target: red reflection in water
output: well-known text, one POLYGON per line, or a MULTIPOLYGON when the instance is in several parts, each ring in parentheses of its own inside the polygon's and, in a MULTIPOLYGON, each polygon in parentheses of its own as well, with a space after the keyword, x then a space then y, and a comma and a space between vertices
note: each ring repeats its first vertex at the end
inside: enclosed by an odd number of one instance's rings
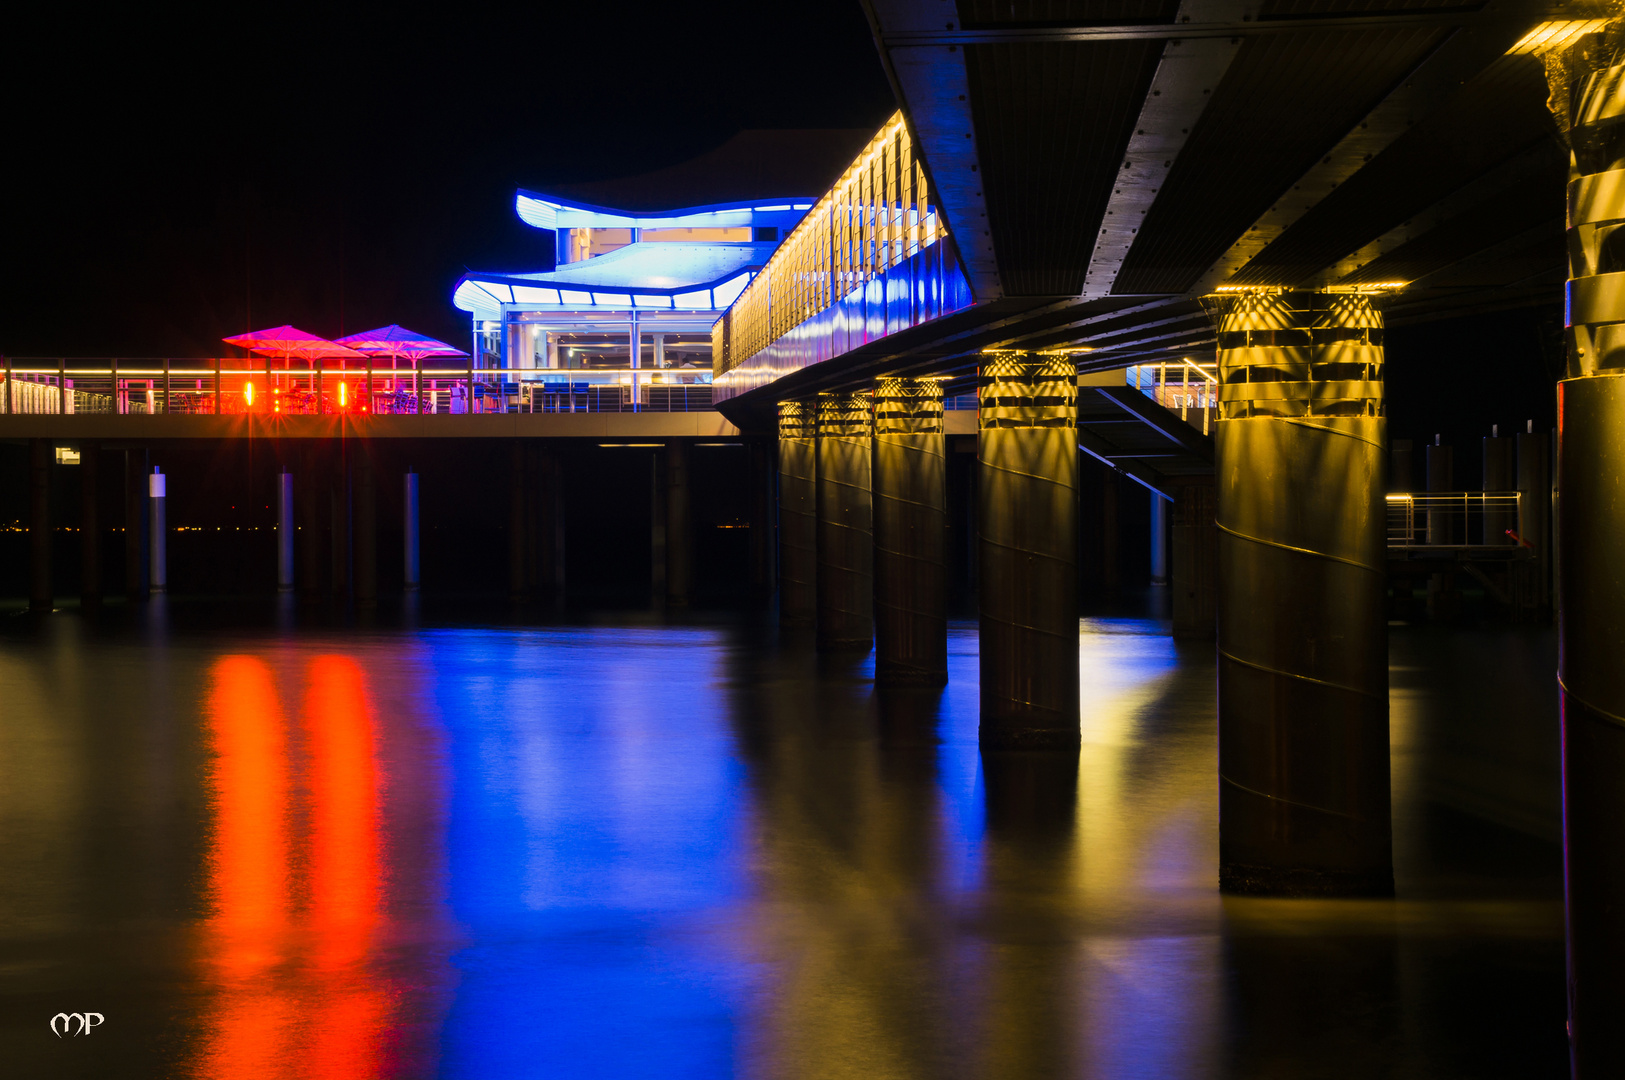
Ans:
POLYGON ((196 1074, 216 1080, 301 1076, 359 1080, 380 1075, 385 1032, 389 1023, 388 990, 364 966, 380 918, 379 801, 373 718, 361 669, 348 657, 325 656, 309 663, 302 725, 308 747, 309 843, 298 849, 289 839, 291 775, 287 728, 269 666, 254 657, 224 657, 215 664, 207 708, 215 761, 212 777, 215 817, 209 867, 214 908, 206 956, 221 986, 196 1074), (306 884, 303 920, 296 919, 291 880, 299 876, 306 884))
POLYGON ((214 927, 230 945, 215 952, 214 961, 223 975, 244 976, 274 961, 274 935, 288 923, 287 755, 285 727, 269 667, 256 658, 232 656, 217 661, 209 698, 209 726, 214 752, 215 826, 210 858, 210 883, 215 905, 214 927))
POLYGON ((379 917, 380 893, 377 779, 372 715, 360 667, 349 657, 327 656, 315 659, 310 666, 304 718, 311 749, 312 826, 309 871, 311 918, 317 936, 311 963, 324 976, 320 1020, 309 1048, 311 1075, 332 1079, 377 1077, 388 1010, 384 992, 355 967, 366 957, 379 917))
POLYGON ((295 1005, 288 993, 254 979, 277 964, 289 921, 286 731, 271 673, 263 660, 232 655, 216 662, 208 698, 208 726, 215 758, 212 778, 215 818, 209 861, 209 884, 214 906, 207 957, 225 988, 217 1007, 198 1069, 200 1076, 228 1079, 276 1075, 264 1066, 284 1059, 295 1005))
POLYGON ((372 716, 359 666, 350 657, 326 656, 315 659, 309 669, 304 718, 311 751, 312 826, 309 875, 312 921, 319 935, 316 963, 331 967, 354 963, 365 955, 379 916, 379 876, 378 797, 372 716))

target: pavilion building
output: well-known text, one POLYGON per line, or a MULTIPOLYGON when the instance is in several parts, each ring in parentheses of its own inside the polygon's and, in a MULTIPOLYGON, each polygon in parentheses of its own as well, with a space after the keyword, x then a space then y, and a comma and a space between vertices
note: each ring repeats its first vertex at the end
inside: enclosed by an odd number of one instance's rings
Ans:
POLYGON ((512 273, 470 272, 458 279, 452 302, 471 316, 475 367, 513 371, 506 382, 589 385, 602 392, 619 383, 624 401, 649 403, 651 388, 664 384, 709 384, 712 376, 712 326, 768 261, 769 256, 869 138, 863 131, 745 131, 698 159, 644 175, 594 183, 552 185, 546 192, 518 190, 515 210, 526 224, 553 234, 553 264, 550 269, 512 273))

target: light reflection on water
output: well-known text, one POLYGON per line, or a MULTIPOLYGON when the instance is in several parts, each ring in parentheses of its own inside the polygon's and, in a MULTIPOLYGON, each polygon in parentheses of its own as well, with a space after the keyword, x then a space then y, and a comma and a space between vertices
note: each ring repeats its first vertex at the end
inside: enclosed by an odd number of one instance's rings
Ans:
POLYGON ((1144 1077, 1562 1075, 1561 946, 1550 842, 1510 826, 1543 819, 1541 767, 1518 773, 1493 746, 1538 736, 1538 707, 1491 740, 1479 705, 1458 716, 1456 681, 1485 651, 1503 660, 1499 696, 1539 702, 1542 638, 1510 632, 1478 641, 1396 633, 1396 832, 1399 902, 1224 901, 1218 895, 1212 648, 1175 643, 1151 620, 1085 619, 1080 645, 1083 743, 1078 757, 978 751, 975 624, 953 626, 947 689, 877 693, 870 661, 831 660, 749 621, 671 627, 453 628, 334 635, 92 640, 71 622, 0 644, 0 749, 9 780, 0 790, 0 926, 19 961, 0 971, 16 1018, 0 1047, 47 1071, 56 1050, 34 1038, 57 1007, 102 1008, 110 1023, 73 1061, 122 1068, 94 1075, 234 1077, 1144 1077), (1519 797, 1496 822, 1485 806, 1515 773, 1519 797))

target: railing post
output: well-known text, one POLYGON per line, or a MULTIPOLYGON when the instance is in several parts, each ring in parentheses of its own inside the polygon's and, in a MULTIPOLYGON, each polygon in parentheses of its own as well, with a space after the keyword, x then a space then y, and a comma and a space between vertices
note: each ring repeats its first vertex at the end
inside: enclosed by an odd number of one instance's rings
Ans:
POLYGON ((164 382, 163 389, 164 395, 162 413, 168 415, 171 410, 171 360, 167 356, 164 360, 163 375, 164 382))
POLYGON ((110 376, 111 384, 110 391, 112 399, 112 410, 115 415, 127 413, 127 403, 120 394, 118 371, 118 359, 115 357, 110 359, 110 376))
POLYGON ((221 371, 221 359, 217 357, 214 362, 214 412, 217 416, 222 414, 221 371))
POLYGON ((59 358, 58 383, 58 415, 65 415, 67 411, 66 402, 66 363, 65 358, 59 358))
POLYGON ((416 414, 421 415, 423 411, 421 369, 421 358, 413 359, 413 371, 414 403, 416 414))
POLYGON ((323 414, 324 404, 324 367, 320 358, 316 358, 313 363, 315 390, 315 414, 319 416, 323 414))
POLYGON ((4 359, 5 393, 4 411, 7 416, 13 413, 12 363, 11 358, 7 355, 4 359))

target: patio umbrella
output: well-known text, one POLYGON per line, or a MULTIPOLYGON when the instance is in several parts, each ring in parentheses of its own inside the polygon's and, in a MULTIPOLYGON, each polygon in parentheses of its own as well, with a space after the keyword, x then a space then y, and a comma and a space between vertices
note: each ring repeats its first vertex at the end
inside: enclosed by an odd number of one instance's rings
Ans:
POLYGON ((316 360, 333 358, 346 359, 365 359, 365 355, 353 349, 286 324, 281 326, 221 339, 226 343, 244 348, 253 353, 284 359, 284 371, 291 367, 291 358, 298 357, 313 365, 316 360))
POLYGON ((424 358, 467 356, 467 352, 440 341, 422 335, 396 324, 390 325, 336 339, 338 343, 375 358, 387 356, 391 359, 391 389, 395 386, 393 373, 396 369, 397 359, 403 357, 412 361, 415 367, 424 358))
POLYGON ((364 358, 364 354, 354 349, 285 324, 286 325, 221 339, 226 343, 244 348, 254 353, 283 358, 286 362, 297 356, 311 363, 316 359, 339 358, 364 358))
POLYGON ((396 324, 386 326, 337 339, 337 343, 374 357, 391 357, 393 370, 395 358, 404 357, 415 362, 431 357, 468 356, 467 352, 435 339, 429 338, 396 324))

